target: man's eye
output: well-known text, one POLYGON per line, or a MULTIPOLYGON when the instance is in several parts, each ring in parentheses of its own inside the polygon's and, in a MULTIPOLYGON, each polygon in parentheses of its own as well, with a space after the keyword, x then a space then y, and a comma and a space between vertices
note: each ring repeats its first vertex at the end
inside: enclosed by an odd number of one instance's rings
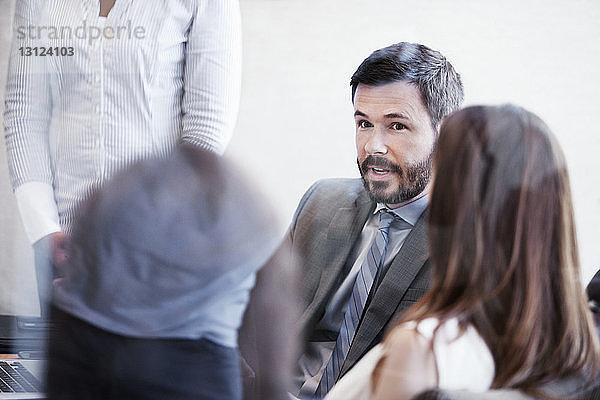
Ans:
POLYGON ((360 120, 357 125, 358 125, 358 127, 363 129, 367 128, 372 127, 372 124, 369 122, 365 120, 360 120))
POLYGON ((392 130, 402 130, 407 129, 406 126, 398 122, 395 122, 391 124, 390 127, 392 130))

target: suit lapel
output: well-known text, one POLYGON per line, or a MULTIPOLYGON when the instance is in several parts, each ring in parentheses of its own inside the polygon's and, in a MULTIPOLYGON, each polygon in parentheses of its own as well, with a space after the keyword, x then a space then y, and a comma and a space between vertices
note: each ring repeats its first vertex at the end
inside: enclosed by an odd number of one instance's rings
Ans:
POLYGON ((369 216, 373 212, 375 205, 370 199, 365 191, 361 190, 353 207, 341 208, 337 210, 327 229, 326 241, 323 245, 324 249, 315 261, 327 269, 321 269, 320 281, 317 286, 317 290, 310 304, 302 315, 303 326, 309 325, 320 318, 321 310, 326 304, 326 300, 330 299, 332 291, 336 290, 338 281, 343 271, 345 263, 369 216))
POLYGON ((341 372, 343 374, 356 363, 359 358, 366 352, 369 346, 393 316, 407 290, 425 262, 428 258, 426 227, 426 218, 427 210, 420 217, 384 276, 369 305, 358 328, 341 372))

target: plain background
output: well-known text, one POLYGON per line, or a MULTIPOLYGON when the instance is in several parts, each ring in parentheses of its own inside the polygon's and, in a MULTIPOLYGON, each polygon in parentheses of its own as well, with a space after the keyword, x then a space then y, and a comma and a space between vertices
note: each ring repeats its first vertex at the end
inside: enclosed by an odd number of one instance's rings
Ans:
MULTIPOLYGON (((238 125, 227 154, 263 192, 280 217, 274 222, 284 231, 304 191, 317 179, 328 177, 357 177, 353 113, 350 96, 349 79, 361 61, 374 50, 401 41, 420 42, 442 52, 462 75, 465 91, 465 105, 512 102, 524 106, 542 117, 556 134, 566 154, 571 177, 580 246, 582 275, 585 284, 600 266, 600 134, 597 123, 600 106, 600 2, 593 0, 505 0, 499 1, 453 0, 406 1, 396 0, 241 0, 244 41, 244 78, 238 125)), ((4 143, 0 142, 0 312, 17 311, 34 314, 38 311, 34 300, 35 286, 30 248, 24 235, 9 184, 4 143)), ((10 25, 14 0, 0 0, 0 99, 4 94, 10 25)))

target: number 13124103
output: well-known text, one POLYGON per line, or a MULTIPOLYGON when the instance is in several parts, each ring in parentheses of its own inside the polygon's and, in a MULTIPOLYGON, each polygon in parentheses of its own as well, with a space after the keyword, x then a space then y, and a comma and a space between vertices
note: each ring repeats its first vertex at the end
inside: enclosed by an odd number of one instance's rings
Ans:
POLYGON ((20 47, 19 50, 22 56, 28 57, 31 56, 74 56, 74 47, 20 47))

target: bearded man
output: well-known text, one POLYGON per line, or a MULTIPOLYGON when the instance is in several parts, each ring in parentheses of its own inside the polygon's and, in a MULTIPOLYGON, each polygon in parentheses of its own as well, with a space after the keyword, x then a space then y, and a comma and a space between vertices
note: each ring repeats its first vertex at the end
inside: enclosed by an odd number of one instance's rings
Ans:
POLYGON ((299 322, 303 340, 290 395, 297 398, 320 398, 366 353, 381 341, 387 325, 424 294, 429 284, 429 265, 425 225, 429 190, 431 186, 431 159, 441 120, 459 107, 464 95, 460 77, 452 66, 440 53, 422 45, 402 42, 376 51, 363 61, 351 79, 356 135, 357 159, 362 179, 326 179, 315 183, 303 197, 293 219, 286 240, 291 247, 295 265, 299 266, 301 306, 299 322))

